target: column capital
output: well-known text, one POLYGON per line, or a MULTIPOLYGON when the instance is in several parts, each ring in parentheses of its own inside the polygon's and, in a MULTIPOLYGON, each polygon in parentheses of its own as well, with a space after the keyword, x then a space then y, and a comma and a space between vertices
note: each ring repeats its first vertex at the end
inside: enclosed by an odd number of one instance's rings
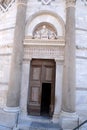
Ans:
POLYGON ((18 0, 17 3, 17 5, 25 5, 26 7, 27 3, 27 0, 18 0))
POLYGON ((64 60, 65 59, 57 59, 55 58, 56 65, 57 64, 62 64, 63 66, 64 60))
POLYGON ((75 7, 76 0, 66 0, 66 8, 71 7, 75 7))
POLYGON ((26 64, 30 64, 30 63, 32 59, 31 58, 29 59, 23 59, 23 63, 26 64))

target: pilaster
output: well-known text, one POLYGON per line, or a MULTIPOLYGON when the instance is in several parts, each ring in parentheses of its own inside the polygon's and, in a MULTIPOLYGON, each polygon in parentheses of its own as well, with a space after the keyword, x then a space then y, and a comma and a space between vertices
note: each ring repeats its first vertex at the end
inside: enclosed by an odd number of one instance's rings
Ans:
POLYGON ((63 61, 61 60, 55 60, 56 62, 56 71, 55 84, 55 105, 53 118, 53 122, 58 122, 59 120, 60 115, 61 111, 62 103, 62 87, 63 73, 63 61))
POLYGON ((23 61, 22 74, 22 79, 21 92, 21 97, 20 101, 21 99, 20 103, 22 114, 27 115, 27 105, 28 101, 27 103, 28 99, 29 94, 28 96, 29 92, 29 82, 30 76, 29 78, 30 74, 30 65, 31 59, 27 59, 29 60, 25 60, 23 61))

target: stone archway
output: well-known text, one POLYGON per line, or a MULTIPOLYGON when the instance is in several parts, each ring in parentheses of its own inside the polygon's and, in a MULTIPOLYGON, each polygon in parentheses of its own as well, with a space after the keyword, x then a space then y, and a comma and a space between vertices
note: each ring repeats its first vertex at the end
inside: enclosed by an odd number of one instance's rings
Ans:
POLYGON ((48 23, 54 27, 55 28, 58 35, 58 37, 63 37, 64 39, 65 35, 65 25, 63 19, 61 18, 62 17, 57 14, 53 12, 49 11, 43 11, 45 10, 41 11, 40 11, 34 14, 27 20, 26 24, 25 37, 28 36, 31 38, 32 38, 32 33, 33 35, 34 30, 36 27, 38 25, 42 23, 48 23))

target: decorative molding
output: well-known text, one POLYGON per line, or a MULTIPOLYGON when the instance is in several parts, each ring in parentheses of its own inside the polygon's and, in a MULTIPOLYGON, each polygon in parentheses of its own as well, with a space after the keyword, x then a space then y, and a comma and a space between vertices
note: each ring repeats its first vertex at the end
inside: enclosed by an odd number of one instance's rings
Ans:
POLYGON ((85 5, 87 6, 87 0, 81 0, 84 4, 85 5))
POLYGON ((38 0, 42 2, 42 4, 46 5, 50 4, 53 0, 38 0))
POLYGON ((75 7, 76 1, 77 0, 66 0, 66 8, 71 7, 75 7))
POLYGON ((24 41, 24 45, 36 45, 34 46, 38 45, 36 46, 40 45, 47 46, 45 45, 52 46, 50 45, 55 46, 65 46, 65 40, 64 39, 66 38, 62 37, 58 37, 58 39, 28 39, 31 37, 26 36, 24 41))
POLYGON ((0 7, 3 12, 9 11, 8 10, 12 5, 15 1, 16 0, 0 0, 0 7))

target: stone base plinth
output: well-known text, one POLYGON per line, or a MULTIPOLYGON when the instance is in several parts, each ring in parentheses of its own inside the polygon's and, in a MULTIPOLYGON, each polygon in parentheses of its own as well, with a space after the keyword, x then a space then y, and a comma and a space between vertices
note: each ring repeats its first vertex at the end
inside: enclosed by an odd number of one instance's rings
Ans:
POLYGON ((0 111, 0 130, 11 130, 17 123, 18 118, 17 120, 18 117, 18 113, 14 112, 8 112, 1 110, 0 111))
POLYGON ((6 112, 14 112, 12 113, 16 112, 19 112, 20 110, 20 108, 18 107, 5 107, 4 110, 6 112))
POLYGON ((62 124, 61 120, 62 122, 60 115, 56 114, 54 114, 52 120, 53 123, 59 123, 61 125, 62 124))
POLYGON ((62 123, 62 128, 65 130, 69 130, 73 129, 78 126, 78 119, 79 119, 77 114, 75 113, 71 113, 63 112, 61 113, 62 123))

